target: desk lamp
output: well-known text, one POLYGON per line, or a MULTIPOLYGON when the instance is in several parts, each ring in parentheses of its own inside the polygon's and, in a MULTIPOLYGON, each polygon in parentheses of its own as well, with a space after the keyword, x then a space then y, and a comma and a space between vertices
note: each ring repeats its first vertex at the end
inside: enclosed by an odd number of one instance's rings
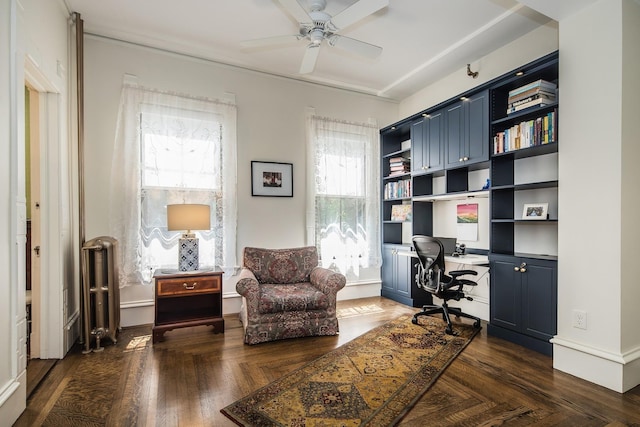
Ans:
POLYGON ((195 271, 199 269, 198 240, 192 230, 210 230, 210 209, 209 205, 195 204, 176 204, 174 205, 167 205, 167 229, 170 231, 179 231, 186 230, 179 240, 178 271, 195 271))

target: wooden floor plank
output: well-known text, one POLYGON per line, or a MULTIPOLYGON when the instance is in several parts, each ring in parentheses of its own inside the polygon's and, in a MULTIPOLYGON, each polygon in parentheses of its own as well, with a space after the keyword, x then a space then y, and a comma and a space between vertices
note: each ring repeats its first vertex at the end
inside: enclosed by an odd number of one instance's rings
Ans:
MULTIPOLYGON (((153 344, 149 341, 150 325, 122 330, 116 345, 105 345, 104 352, 84 355, 77 348, 55 365, 29 398, 27 408, 14 426, 54 425, 58 427, 98 425, 181 426, 235 426, 232 422, 219 412, 221 408, 368 331, 403 314, 413 313, 419 310, 379 297, 338 302, 338 307, 346 316, 340 319, 340 335, 333 337, 312 337, 247 346, 243 344, 243 329, 236 315, 225 317, 225 334, 213 334, 209 327, 184 328, 166 332, 164 342, 153 344)), ((640 386, 622 395, 553 369, 551 358, 486 334, 486 327, 454 361, 402 421, 401 426, 491 426, 498 425, 521 426, 640 426, 640 386)))

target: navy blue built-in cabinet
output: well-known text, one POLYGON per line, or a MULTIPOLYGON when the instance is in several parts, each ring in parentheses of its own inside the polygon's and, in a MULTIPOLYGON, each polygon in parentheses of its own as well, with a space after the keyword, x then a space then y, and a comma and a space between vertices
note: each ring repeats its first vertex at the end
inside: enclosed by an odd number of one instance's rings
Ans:
POLYGON ((414 265, 398 253, 410 248, 410 236, 418 234, 433 235, 433 203, 459 197, 489 197, 490 322, 488 332, 549 355, 553 349, 549 341, 556 333, 557 289, 558 177, 557 172, 558 140, 558 90, 554 98, 534 106, 514 108, 512 93, 525 86, 534 85, 539 81, 549 82, 549 87, 558 86, 558 53, 554 52, 480 86, 427 109, 381 130, 381 169, 383 198, 381 202, 383 257, 381 294, 400 302, 417 307, 423 302, 418 300, 424 292, 414 291, 414 265), (488 171, 490 186, 488 191, 470 191, 469 176, 474 171, 488 171), (500 135, 524 131, 517 145, 512 144, 506 149, 498 143, 500 135), (526 206, 542 204, 547 209, 543 217, 534 218, 525 216, 526 206), (393 215, 395 205, 411 205, 411 218, 399 220, 393 215), (394 172, 392 166, 400 158, 406 158, 410 165, 404 173, 394 172), (390 195, 387 190, 399 187, 409 188, 408 193, 390 195), (536 130, 535 141, 524 134, 527 127, 536 130), (539 126, 542 122, 546 128, 544 138, 540 139, 539 126), (443 181, 446 190, 441 191, 443 181))

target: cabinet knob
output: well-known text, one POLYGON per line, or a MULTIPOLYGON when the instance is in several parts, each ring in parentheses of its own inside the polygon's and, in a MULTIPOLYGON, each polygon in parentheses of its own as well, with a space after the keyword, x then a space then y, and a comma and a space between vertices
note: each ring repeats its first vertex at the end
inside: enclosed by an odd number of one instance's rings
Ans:
POLYGON ((524 273, 527 271, 526 266, 527 264, 524 262, 519 266, 514 267, 514 271, 522 273, 524 273))
POLYGON ((463 160, 463 158, 459 158, 459 162, 462 162, 463 160))
POLYGON ((196 285, 196 282, 195 282, 191 285, 186 284, 188 283, 183 283, 183 287, 187 290, 191 290, 195 289, 196 285))
POLYGON ((463 161, 467 161, 470 159, 467 157, 463 157, 463 161))
POLYGON ((423 166, 422 168, 423 170, 427 170, 428 168, 428 166, 423 166))

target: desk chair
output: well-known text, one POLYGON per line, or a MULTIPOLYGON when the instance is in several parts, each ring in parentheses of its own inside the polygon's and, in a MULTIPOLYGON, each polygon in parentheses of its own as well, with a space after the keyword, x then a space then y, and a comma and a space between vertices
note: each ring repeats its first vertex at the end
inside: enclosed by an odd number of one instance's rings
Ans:
POLYGON ((419 288, 443 300, 442 305, 424 305, 422 311, 415 314, 412 320, 414 324, 418 323, 419 316, 441 313, 444 321, 448 324, 444 332, 454 335, 453 327, 450 317, 451 313, 457 317, 463 317, 475 320, 473 327, 480 328, 480 319, 464 312, 459 308, 448 306, 448 300, 458 301, 462 299, 474 300, 463 293, 463 286, 477 286, 476 282, 465 279, 460 279, 459 276, 466 275, 478 275, 475 270, 462 270, 450 271, 448 276, 445 272, 444 251, 442 241, 428 236, 416 235, 411 238, 419 260, 418 269, 416 276, 416 283, 419 288))

